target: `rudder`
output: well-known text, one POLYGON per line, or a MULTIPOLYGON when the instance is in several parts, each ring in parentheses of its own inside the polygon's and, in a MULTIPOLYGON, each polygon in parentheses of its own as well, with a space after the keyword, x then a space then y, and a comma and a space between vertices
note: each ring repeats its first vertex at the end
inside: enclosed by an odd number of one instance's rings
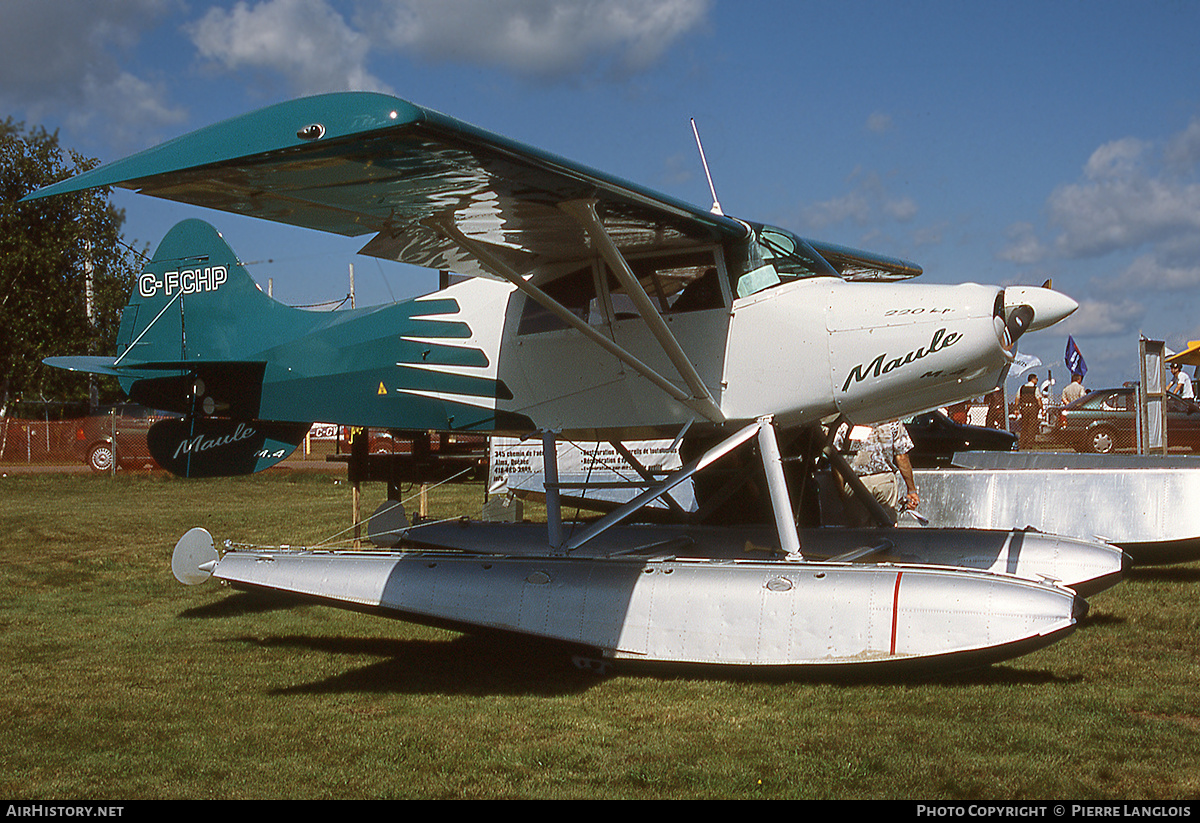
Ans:
POLYGON ((145 406, 188 414, 218 415, 245 420, 258 418, 267 351, 307 332, 317 320, 311 313, 283 305, 262 292, 217 229, 202 220, 190 219, 180 222, 170 230, 139 277, 122 318, 114 366, 120 367, 120 382, 128 397, 145 406))
POLYGON ((294 311, 263 294, 218 231, 205 221, 190 219, 176 224, 161 241, 151 262, 141 271, 123 315, 117 342, 117 364, 128 365, 193 361, 235 360, 261 348, 261 324, 274 313, 294 311))

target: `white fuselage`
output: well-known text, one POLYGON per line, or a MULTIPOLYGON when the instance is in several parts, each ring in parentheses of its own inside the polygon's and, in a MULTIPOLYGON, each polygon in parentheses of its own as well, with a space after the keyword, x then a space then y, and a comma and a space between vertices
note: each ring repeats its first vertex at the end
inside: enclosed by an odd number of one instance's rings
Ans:
MULTIPOLYGON (((730 426, 772 415, 781 426, 803 425, 841 413, 861 424, 912 414, 989 391, 997 385, 1012 357, 1002 346, 994 314, 999 288, 975 285, 931 285, 907 283, 849 282, 833 277, 816 277, 785 283, 733 301, 731 307, 665 316, 666 322, 730 426)), ((702 424, 705 419, 573 328, 520 334, 519 319, 527 297, 510 285, 476 278, 439 293, 459 300, 460 315, 473 329, 471 342, 488 352, 488 366, 478 374, 504 382, 513 398, 497 401, 497 408, 527 416, 537 427, 585 438, 675 431, 690 420, 702 424)), ((607 337, 683 389, 683 382, 641 318, 625 317, 602 327, 607 337)))

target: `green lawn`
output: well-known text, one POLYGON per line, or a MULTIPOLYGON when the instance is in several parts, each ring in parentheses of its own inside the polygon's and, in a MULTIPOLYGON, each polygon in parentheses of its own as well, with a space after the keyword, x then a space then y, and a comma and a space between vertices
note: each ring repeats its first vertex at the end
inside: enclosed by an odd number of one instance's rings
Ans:
MULTIPOLYGON (((336 473, 277 470, 252 478, 187 482, 158 475, 84 476, 12 476, 0 478, 0 659, 4 660, 0 720, 0 796, 25 799, 252 798, 669 798, 1172 799, 1200 797, 1200 564, 1144 571, 1091 600, 1091 614, 1079 632, 1047 650, 970 675, 924 683, 858 685, 623 675, 597 680, 536 646, 499 642, 206 585, 187 589, 170 576, 170 552, 177 538, 193 525, 241 542, 311 544, 346 530, 350 523, 351 491, 336 473)), ((431 496, 431 516, 479 515, 480 485, 435 488, 431 496)), ((365 486, 364 515, 382 501, 382 486, 365 486)))

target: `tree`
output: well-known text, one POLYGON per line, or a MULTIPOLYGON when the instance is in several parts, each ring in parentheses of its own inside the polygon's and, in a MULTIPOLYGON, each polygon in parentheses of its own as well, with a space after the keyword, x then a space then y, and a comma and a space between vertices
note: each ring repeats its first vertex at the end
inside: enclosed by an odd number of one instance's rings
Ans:
MULTIPOLYGON (((59 196, 23 203, 19 199, 39 188, 95 167, 99 162, 60 148, 57 134, 40 127, 28 130, 10 118, 0 121, 0 414, 15 400, 87 401, 90 382, 76 374, 44 366, 42 358, 57 355, 113 354, 121 310, 128 299, 137 269, 136 256, 122 243, 120 231, 125 215, 109 203, 107 189, 59 196)), ((101 388, 101 398, 109 401, 120 394, 116 381, 105 380, 101 388)))

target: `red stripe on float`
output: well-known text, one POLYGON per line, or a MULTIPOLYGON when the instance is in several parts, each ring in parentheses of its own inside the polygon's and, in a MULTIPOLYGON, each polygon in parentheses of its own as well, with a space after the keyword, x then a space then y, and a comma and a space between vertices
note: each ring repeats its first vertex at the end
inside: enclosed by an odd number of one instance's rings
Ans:
POLYGON ((896 649, 897 625, 898 615, 898 598, 901 578, 904 572, 898 572, 896 577, 893 600, 893 611, 891 633, 890 653, 895 655, 896 649))

